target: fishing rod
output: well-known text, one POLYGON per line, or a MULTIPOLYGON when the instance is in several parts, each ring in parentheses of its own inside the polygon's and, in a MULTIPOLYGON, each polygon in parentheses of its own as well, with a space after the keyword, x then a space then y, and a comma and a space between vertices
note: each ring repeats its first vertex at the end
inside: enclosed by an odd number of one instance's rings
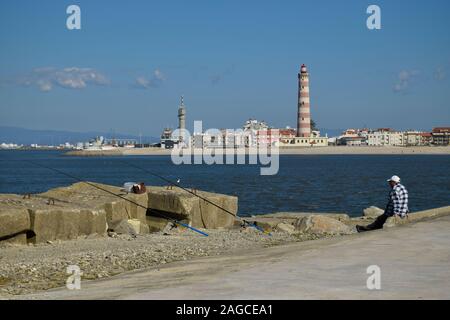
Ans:
POLYGON ((266 231, 255 223, 251 223, 248 221, 236 215, 232 212, 224 208, 204 197, 203 197, 173 181, 151 171, 131 163, 123 160, 118 160, 118 161, 131 167, 135 168, 152 175, 168 183, 173 186, 177 187, 193 195, 214 206, 226 213, 230 215, 235 219, 242 222, 246 225, 252 227, 265 234, 271 235, 271 233, 266 231))
POLYGON ((97 185, 81 179, 75 176, 64 171, 59 170, 55 168, 40 164, 36 162, 29 160, 21 160, 27 162, 28 162, 36 166, 50 170, 58 173, 80 182, 84 183, 90 186, 125 200, 135 205, 145 209, 160 216, 162 218, 184 227, 191 230, 204 236, 208 236, 208 234, 189 225, 167 216, 157 211, 151 209, 133 201, 129 199, 97 185))

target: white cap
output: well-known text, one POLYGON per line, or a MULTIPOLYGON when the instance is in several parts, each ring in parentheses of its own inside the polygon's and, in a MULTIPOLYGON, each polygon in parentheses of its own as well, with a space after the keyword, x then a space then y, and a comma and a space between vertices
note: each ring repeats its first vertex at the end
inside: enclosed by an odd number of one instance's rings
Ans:
POLYGON ((393 182, 398 183, 400 182, 400 177, 399 177, 395 175, 393 176, 389 179, 387 180, 388 182, 393 181, 393 182))

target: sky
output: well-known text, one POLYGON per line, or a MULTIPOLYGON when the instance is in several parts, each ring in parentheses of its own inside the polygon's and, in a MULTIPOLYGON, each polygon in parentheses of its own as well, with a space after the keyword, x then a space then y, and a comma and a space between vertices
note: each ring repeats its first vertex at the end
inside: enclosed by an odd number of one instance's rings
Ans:
POLYGON ((177 111, 181 94, 185 97, 188 129, 193 127, 193 120, 203 120, 203 128, 240 128, 249 117, 264 120, 274 127, 296 126, 297 106, 297 73, 302 63, 306 64, 310 73, 311 114, 320 128, 386 127, 429 130, 436 126, 450 126, 450 1, 371 0, 259 1, 250 0, 126 1, 5 0, 0 2, 0 126, 15 126, 33 129, 118 132, 158 136, 165 126, 177 127, 177 111), (381 30, 369 30, 366 25, 367 6, 377 4, 381 10, 381 30), (66 25, 68 6, 74 4, 81 8, 81 30, 69 30, 66 25))

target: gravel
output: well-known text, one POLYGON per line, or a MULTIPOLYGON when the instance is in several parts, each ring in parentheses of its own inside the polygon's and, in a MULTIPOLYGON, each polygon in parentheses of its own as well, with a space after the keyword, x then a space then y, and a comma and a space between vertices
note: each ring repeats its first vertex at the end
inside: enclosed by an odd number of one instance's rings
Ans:
POLYGON ((68 241, 56 241, 45 244, 22 246, 7 245, 0 248, 0 298, 6 298, 18 295, 64 286, 69 275, 66 271, 69 265, 76 265, 80 267, 82 274, 82 280, 105 278, 128 271, 154 267, 176 261, 181 261, 199 257, 220 255, 243 249, 262 248, 292 242, 316 239, 318 235, 304 234, 291 235, 281 232, 273 232, 271 236, 260 233, 253 228, 226 230, 204 230, 209 233, 209 237, 204 237, 187 230, 177 228, 168 234, 156 233, 134 237, 126 235, 114 235, 114 237, 92 237, 68 241))

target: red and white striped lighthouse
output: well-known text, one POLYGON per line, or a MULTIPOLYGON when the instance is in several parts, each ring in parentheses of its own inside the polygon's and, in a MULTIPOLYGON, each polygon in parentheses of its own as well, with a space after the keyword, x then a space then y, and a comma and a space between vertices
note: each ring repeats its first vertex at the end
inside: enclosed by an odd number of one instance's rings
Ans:
POLYGON ((306 67, 303 63, 300 70, 300 72, 298 75, 298 110, 297 133, 297 137, 311 137, 311 123, 310 108, 309 85, 309 75, 306 67))

